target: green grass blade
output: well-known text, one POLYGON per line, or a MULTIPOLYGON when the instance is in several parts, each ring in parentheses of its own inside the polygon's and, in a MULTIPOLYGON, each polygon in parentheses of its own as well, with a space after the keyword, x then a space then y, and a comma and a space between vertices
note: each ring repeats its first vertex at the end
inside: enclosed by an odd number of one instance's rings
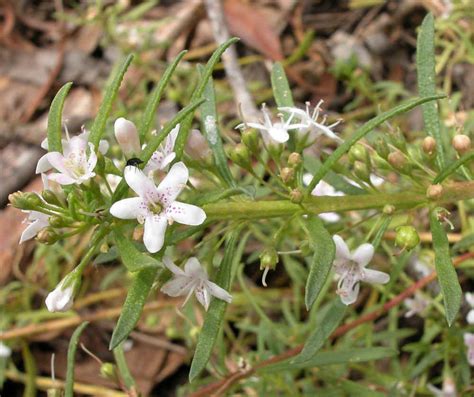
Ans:
POLYGON ((382 224, 379 228, 372 242, 372 244, 374 248, 374 250, 377 250, 378 246, 379 246, 386 231, 392 220, 392 216, 386 216, 383 220, 382 224))
POLYGON ((138 250, 135 246, 124 234, 122 229, 117 228, 113 232, 117 248, 119 252, 120 257, 123 263, 127 270, 131 272, 135 272, 143 269, 149 267, 155 267, 155 268, 160 266, 160 262, 144 253, 138 250))
POLYGON ((469 162, 474 160, 474 152, 470 152, 465 154, 457 160, 452 163, 440 172, 434 180, 433 183, 436 184, 440 183, 446 179, 446 178, 452 174, 460 167, 469 162))
POLYGON ((122 378, 124 383, 128 390, 134 390, 136 386, 136 383, 128 367, 125 356, 123 348, 123 343, 120 343, 113 351, 114 357, 120 374, 122 378))
POLYGON ((443 209, 436 208, 430 212, 430 225, 432 236, 433 247, 435 254, 435 264, 438 281, 440 285, 445 309, 445 315, 449 326, 451 326, 459 310, 461 304, 462 292, 456 272, 451 259, 448 239, 445 231, 441 223, 438 219, 438 212, 443 209))
POLYGON ((48 115, 47 133, 48 145, 48 152, 62 152, 62 113, 64 105, 65 100, 70 90, 73 83, 69 82, 62 86, 62 87, 55 96, 51 104, 48 115))
MULTIPOLYGON (((435 43, 434 20, 433 15, 429 12, 423 20, 417 39, 417 51, 416 55, 417 75, 419 93, 421 97, 432 96, 436 94, 435 67, 435 43)), ((422 105, 423 116, 426 132, 436 140, 437 150, 437 162, 441 170, 445 166, 445 158, 443 144, 441 135, 437 103, 433 101, 422 105)))
POLYGON ((89 323, 84 321, 79 327, 77 327, 72 336, 69 343, 67 358, 67 369, 65 385, 65 390, 64 397, 74 397, 74 378, 75 356, 80 336, 85 328, 89 323))
POLYGON ((107 85, 104 96, 97 115, 93 123, 89 137, 89 140, 94 146, 97 149, 101 138, 105 131, 106 123, 119 90, 121 83, 126 72, 133 59, 133 55, 129 54, 115 70, 111 76, 107 85))
POLYGON ((305 362, 313 358, 316 354, 323 346, 326 341, 343 319, 347 309, 347 306, 342 303, 338 296, 335 301, 332 302, 314 330, 307 339, 303 348, 299 355, 294 358, 291 363, 296 364, 305 362))
POLYGON ((112 350, 120 344, 124 340, 126 339, 137 323, 140 317, 147 298, 158 272, 158 268, 152 267, 150 268, 146 268, 135 273, 133 281, 130 287, 118 321, 111 338, 109 349, 112 350))
POLYGON ((158 106, 164 91, 168 84, 176 68, 183 57, 187 51, 185 50, 180 52, 174 60, 166 69, 163 75, 154 89, 150 95, 138 129, 140 140, 143 144, 146 136, 151 130, 155 120, 156 112, 158 106))
MULTIPOLYGON (((218 124, 218 119, 213 81, 212 77, 210 77, 204 89, 203 96, 206 100, 200 107, 202 123, 201 129, 203 132, 211 149, 216 167, 220 175, 229 187, 236 187, 236 184, 228 166, 227 157, 224 150, 221 136, 220 135, 218 124)), ((201 75, 203 75, 203 70, 201 70, 201 75)))
POLYGON ((301 222, 309 239, 310 244, 314 252, 305 288, 305 302, 307 310, 309 310, 317 298, 323 287, 330 272, 335 255, 335 245, 331 236, 318 216, 312 216, 301 222))
MULTIPOLYGON (((191 101, 194 101, 201 97, 209 79, 212 75, 215 66, 226 49, 233 44, 240 40, 234 37, 228 40, 217 48, 207 63, 204 69, 204 72, 197 87, 191 97, 191 101)), ((175 148, 176 158, 180 160, 184 151, 184 147, 191 129, 192 121, 193 117, 190 114, 183 122, 178 136, 176 141, 175 148)))
POLYGON ((325 176, 343 155, 350 150, 351 147, 371 131, 388 120, 398 115, 406 112, 424 103, 438 99, 443 98, 445 95, 435 95, 426 97, 412 99, 390 110, 385 112, 370 120, 357 130, 355 132, 351 137, 343 142, 326 160, 313 177, 313 178, 306 191, 307 197, 314 188, 325 176))
MULTIPOLYGON (((224 300, 213 298, 205 317, 203 326, 201 330, 195 351, 189 375, 190 382, 192 382, 201 372, 205 367, 209 359, 218 336, 223 326, 225 311, 227 304, 224 300)), ((236 261, 235 257, 236 246, 240 230, 232 233, 226 243, 224 256, 215 280, 218 285, 229 291, 232 273, 232 266, 236 261)))

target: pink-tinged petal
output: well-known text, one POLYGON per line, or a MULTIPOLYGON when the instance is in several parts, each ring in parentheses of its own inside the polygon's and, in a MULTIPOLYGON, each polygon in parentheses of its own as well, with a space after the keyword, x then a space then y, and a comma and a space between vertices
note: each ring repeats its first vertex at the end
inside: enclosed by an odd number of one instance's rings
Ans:
POLYGON ((22 243, 35 237, 39 231, 43 229, 45 226, 42 222, 38 221, 34 221, 26 227, 21 236, 19 244, 23 244, 22 243))
POLYGON ((65 174, 61 173, 52 173, 48 175, 48 179, 58 183, 62 185, 69 185, 73 184, 77 182, 77 180, 65 174))
POLYGON ((471 346, 474 345, 474 334, 472 333, 465 333, 463 336, 465 345, 467 346, 471 346))
MULTIPOLYGON (((70 139, 69 142, 69 152, 73 152, 78 153, 86 150, 87 146, 87 140, 84 139, 84 136, 75 136, 70 139)), ((64 152, 64 148, 63 147, 63 152, 66 153, 64 152)))
POLYGON ((340 296, 341 300, 345 305, 349 305, 354 303, 357 299, 359 293, 360 287, 359 283, 357 283, 352 289, 348 290, 341 291, 338 293, 340 296))
POLYGON ((209 280, 206 284, 207 288, 210 293, 210 294, 219 299, 226 301, 227 303, 231 303, 232 301, 232 297, 227 291, 216 284, 210 281, 209 280))
POLYGON ((194 286, 194 280, 191 279, 185 276, 176 276, 162 286, 161 291, 166 294, 172 297, 176 297, 186 295, 191 291, 194 286))
POLYGON ((197 285, 194 291, 195 295, 197 299, 204 307, 206 311, 208 310, 211 296, 210 293, 206 287, 207 286, 203 283, 199 283, 201 284, 197 285))
POLYGON ((383 272, 375 270, 369 269, 364 269, 363 272, 363 281, 374 284, 384 284, 388 283, 390 279, 389 275, 383 272))
POLYGON ((184 163, 178 162, 173 165, 170 169, 168 173, 158 186, 157 190, 160 196, 160 199, 165 206, 166 206, 172 203, 185 187, 189 176, 189 172, 187 168, 184 163))
POLYGON ((336 213, 332 212, 327 212, 329 213, 322 213, 318 215, 320 218, 326 222, 330 223, 334 223, 339 221, 340 220, 340 216, 336 213))
POLYGON ((46 138, 41 142, 40 147, 45 150, 48 150, 48 139, 46 138))
POLYGON ((159 251, 163 246, 167 224, 167 219, 162 216, 148 216, 145 220, 143 241, 146 248, 150 253, 155 253, 159 251))
POLYGON ((206 220, 206 215, 204 211, 200 208, 196 206, 189 204, 175 201, 166 208, 166 214, 170 217, 175 221, 181 224, 189 225, 193 226, 202 224, 206 220))
POLYGON ((333 238, 336 248, 336 259, 341 260, 349 260, 351 259, 351 255, 349 249, 347 245, 342 238, 338 235, 334 235, 333 238))
POLYGON ((53 167, 60 172, 64 174, 68 174, 70 172, 69 171, 65 164, 65 157, 59 152, 51 152, 47 154, 46 155, 47 160, 51 165, 53 167))
POLYGON ((193 257, 192 257, 187 260, 184 267, 184 270, 187 276, 192 278, 195 279, 203 279, 207 280, 209 278, 205 269, 200 263, 197 258, 193 257))
POLYGON ((108 142, 109 141, 104 140, 100 140, 99 144, 99 148, 98 149, 100 153, 105 155, 107 152, 110 146, 108 142))
POLYGON ((52 167, 49 161, 48 160, 48 154, 46 154, 42 156, 38 161, 36 169, 36 174, 43 173, 49 171, 52 167))
POLYGON ((352 260, 359 264, 361 267, 365 267, 372 259, 374 254, 374 248, 372 244, 366 243, 360 246, 353 252, 352 256, 352 260))
POLYGON ((138 168, 134 166, 126 166, 124 172, 124 176, 127 183, 134 192, 141 197, 152 198, 152 196, 156 194, 156 188, 154 182, 150 179, 138 168))
POLYGON ((163 263, 167 269, 168 268, 173 274, 180 276, 186 276, 185 272, 180 268, 173 263, 169 257, 164 257, 163 259, 163 263))
POLYGON ((168 135, 165 141, 164 148, 163 153, 164 151, 165 158, 171 153, 173 152, 175 144, 176 139, 178 135, 180 128, 180 124, 177 124, 171 131, 168 135))
POLYGON ((474 308, 474 293, 468 292, 466 294, 465 292, 465 297, 466 301, 470 307, 474 308))
POLYGON ((172 152, 164 157, 162 161, 160 169, 164 169, 165 168, 175 159, 176 155, 176 153, 172 152))
POLYGON ((136 127, 134 123, 124 118, 120 118, 115 121, 114 126, 115 135, 116 139, 120 146, 124 154, 128 157, 139 154, 141 149, 140 148, 140 141, 138 133, 136 127))
POLYGON ((110 208, 110 213, 114 216, 121 219, 136 219, 141 213, 143 209, 143 200, 139 197, 130 198, 124 199, 114 203, 110 208))

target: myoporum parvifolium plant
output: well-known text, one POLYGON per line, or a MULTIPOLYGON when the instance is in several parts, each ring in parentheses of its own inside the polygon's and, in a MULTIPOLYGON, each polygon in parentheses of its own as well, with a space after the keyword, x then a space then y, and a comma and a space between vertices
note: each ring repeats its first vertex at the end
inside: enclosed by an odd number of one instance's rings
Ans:
MULTIPOLYGON (((228 145, 221 134, 211 73, 222 54, 237 39, 232 39, 217 49, 205 67, 199 67, 200 78, 188 104, 158 131, 154 131, 156 109, 184 52, 171 63, 152 92, 137 125, 123 117, 114 121, 114 137, 122 152, 112 154, 104 137, 107 123, 122 80, 134 57, 128 56, 113 72, 97 115, 90 129, 72 137, 62 130, 62 108, 72 83, 65 84, 54 98, 49 113, 47 137, 42 146, 49 151, 38 161, 37 172, 43 176, 44 190, 39 193, 17 193, 10 195, 10 203, 28 214, 28 224, 20 241, 36 238, 41 243, 52 244, 79 234, 90 233, 90 244, 77 265, 49 294, 44 302, 50 312, 69 310, 81 285, 84 270, 107 247, 116 251, 119 259, 133 277, 122 310, 110 340, 125 388, 134 391, 135 385, 124 360, 122 345, 137 324, 150 291, 154 288, 185 303, 195 299, 202 305, 203 318, 188 376, 196 396, 225 390, 245 379, 254 383, 280 372, 299 373, 324 365, 369 361, 395 356, 396 350, 386 347, 351 346, 350 340, 321 352, 327 341, 381 315, 405 300, 411 314, 420 313, 428 305, 416 291, 437 277, 442 301, 436 305, 446 318, 445 329, 455 324, 463 296, 454 265, 445 228, 450 224, 447 206, 474 198, 470 161, 474 158, 467 135, 458 134, 451 140, 440 124, 437 103, 446 99, 435 88, 434 17, 426 16, 418 37, 417 64, 419 96, 382 112, 343 139, 339 135, 340 121, 328 122, 321 102, 300 107, 295 105, 282 64, 274 63, 271 78, 276 108, 261 106, 261 119, 243 119, 236 127, 241 141, 228 145), (222 341, 227 307, 232 306, 234 291, 239 285, 261 318, 262 326, 279 338, 282 332, 252 299, 252 294, 242 282, 242 259, 251 241, 258 241, 259 251, 249 254, 260 262, 262 288, 266 287, 268 274, 292 257, 307 265, 303 289, 297 291, 307 311, 318 313, 312 327, 294 331, 299 345, 283 343, 265 347, 263 354, 245 357, 230 374, 224 364, 226 356, 222 341), (383 271, 371 262, 396 216, 419 213, 428 214, 436 271, 394 298, 384 292, 385 285, 398 281, 401 269, 385 266, 383 271), (406 142, 400 130, 386 134, 380 130, 391 119, 421 106, 426 136, 420 146, 406 142), (380 292, 371 296, 374 312, 356 314, 356 320, 343 325, 349 310, 364 289, 380 292), (357 232, 366 219, 374 221, 369 234, 357 232), (333 152, 321 147, 321 141, 333 141, 333 152), (187 239, 187 250, 172 248, 187 239), (397 174, 397 184, 387 180, 388 173, 397 174), (191 142, 193 157, 183 150, 191 142), (318 146, 320 157, 307 150, 318 146), (193 121, 198 114, 199 130, 193 121), (210 360, 214 352, 220 359, 210 360)), ((407 223, 396 228, 395 244, 403 255, 420 244, 419 234, 407 217, 407 223)), ((75 350, 85 323, 76 330, 70 342, 65 396, 73 396, 75 350)), ((474 346, 472 334, 461 335, 468 347, 469 361, 474 363, 474 346)), ((392 385, 407 394, 412 384, 392 385)), ((245 310, 233 323, 245 322, 245 310)), ((343 387, 357 388, 355 382, 347 381, 343 387)), ((339 376, 325 373, 328 381, 339 376)))

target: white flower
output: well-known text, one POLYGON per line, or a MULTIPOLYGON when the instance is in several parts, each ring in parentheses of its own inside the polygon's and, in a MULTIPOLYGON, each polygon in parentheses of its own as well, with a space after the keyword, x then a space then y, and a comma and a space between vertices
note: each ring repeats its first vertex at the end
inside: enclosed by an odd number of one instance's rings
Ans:
POLYGON ((442 390, 441 390, 437 388, 431 384, 427 384, 427 387, 433 395, 433 396, 438 397, 456 397, 457 395, 456 387, 455 383, 451 377, 447 377, 443 379, 442 390))
POLYGON ((354 303, 358 295, 360 286, 359 285, 360 281, 376 284, 384 284, 388 282, 390 278, 389 274, 375 270, 365 268, 371 260, 374 254, 374 248, 372 244, 364 243, 351 253, 348 247, 342 238, 338 235, 334 235, 333 240, 336 246, 336 256, 333 265, 337 274, 341 276, 338 282, 337 294, 340 295, 342 302, 347 305, 354 303))
MULTIPOLYGON (((317 196, 344 196, 344 193, 336 190, 334 187, 323 180, 321 180, 315 187, 312 191, 310 195, 317 196)), ((329 223, 333 223, 337 222, 341 219, 338 213, 332 212, 328 212, 326 213, 322 213, 318 215, 320 218, 329 223)), ((303 182, 305 185, 309 185, 312 179, 312 175, 308 173, 303 175, 303 182)))
MULTIPOLYGON (((37 164, 36 173, 45 173, 53 168, 48 159, 48 152, 39 159, 37 164)), ((62 139, 63 154, 70 151, 71 138, 70 140, 69 135, 66 130, 67 139, 62 139)), ((104 154, 108 151, 109 145, 106 140, 101 140, 99 144, 99 152, 104 154)), ((87 130, 83 129, 82 133, 72 138, 77 138, 82 140, 87 144, 89 133, 87 130)), ((46 138, 41 142, 41 147, 46 150, 49 148, 48 143, 48 139, 46 138)))
POLYGON ((343 140, 331 130, 338 125, 342 120, 340 120, 330 125, 325 125, 327 115, 322 120, 318 121, 320 111, 323 100, 320 100, 311 114, 310 107, 310 103, 306 101, 306 110, 301 109, 294 107, 279 107, 278 110, 290 114, 290 116, 296 115, 303 127, 298 130, 302 134, 310 134, 310 138, 316 138, 321 135, 325 135, 329 138, 339 141, 343 140))
POLYGON ((409 298, 405 299, 404 303, 405 305, 409 310, 405 313, 404 317, 409 318, 415 315, 416 314, 420 314, 428 307, 429 303, 429 301, 419 294, 415 294, 414 298, 409 298))
POLYGON ((7 358, 11 356, 11 349, 6 345, 2 342, 0 340, 0 357, 3 358, 7 358))
POLYGON ((140 139, 136 127, 134 123, 122 117, 116 120, 114 124, 114 131, 115 137, 121 149, 125 156, 130 157, 137 155, 141 152, 140 139))
POLYGON ((173 297, 187 295, 183 305, 186 303, 193 292, 198 300, 204 307, 207 311, 210 303, 211 295, 226 302, 231 303, 232 297, 228 292, 213 282, 209 281, 207 272, 201 265, 197 258, 193 257, 187 260, 184 266, 184 270, 175 265, 169 258, 165 257, 163 261, 165 265, 173 274, 173 278, 162 287, 161 291, 173 297))
POLYGON ((466 321, 470 324, 474 324, 474 293, 471 293, 469 292, 465 294, 465 297, 466 301, 470 307, 470 311, 468 313, 466 317, 466 321))
POLYGON ((470 366, 474 366, 474 334, 472 333, 464 333, 464 344, 466 345, 467 349, 467 359, 469 363, 470 366))
POLYGON ((158 170, 163 170, 175 159, 176 155, 174 151, 175 142, 179 132, 180 124, 177 124, 171 131, 167 136, 163 143, 160 146, 154 153, 146 165, 144 169, 145 174, 149 175, 149 173, 158 170))
POLYGON ((207 216, 202 209, 196 206, 176 201, 177 197, 186 185, 189 175, 188 169, 181 161, 172 166, 168 173, 157 187, 141 170, 133 166, 127 166, 124 171, 124 176, 127 183, 139 197, 128 198, 114 203, 110 209, 112 215, 121 219, 137 219, 139 223, 144 223, 144 245, 150 253, 157 253, 163 246, 167 225, 176 222, 187 225, 201 225, 207 216))
POLYGON ((50 312, 63 312, 68 310, 72 307, 73 303, 74 293, 74 283, 67 287, 64 287, 64 285, 66 278, 61 281, 53 291, 49 293, 45 301, 46 306, 50 312))
POLYGON ((38 211, 22 211, 29 214, 28 215, 24 222, 28 222, 28 225, 23 232, 20 239, 20 244, 35 237, 39 231, 48 226, 49 226, 49 217, 50 216, 38 211))
POLYGON ((263 114, 264 119, 263 124, 259 123, 249 122, 240 124, 235 128, 249 127, 253 128, 258 129, 262 132, 266 133, 272 140, 278 143, 283 143, 288 141, 289 137, 288 130, 299 129, 307 127, 303 124, 290 124, 295 114, 291 114, 289 118, 285 122, 282 115, 280 115, 280 121, 273 123, 267 110, 265 104, 263 104, 261 109, 263 114))

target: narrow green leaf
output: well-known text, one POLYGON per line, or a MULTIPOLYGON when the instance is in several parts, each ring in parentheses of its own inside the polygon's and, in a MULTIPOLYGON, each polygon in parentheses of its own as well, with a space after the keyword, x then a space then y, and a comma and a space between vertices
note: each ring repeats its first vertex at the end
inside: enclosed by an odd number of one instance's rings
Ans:
POLYGON ((147 298, 159 270, 155 267, 149 267, 134 273, 134 278, 132 284, 129 289, 120 317, 113 332, 109 348, 111 350, 118 346, 119 343, 126 339, 137 323, 140 317, 147 298))
POLYGON ((114 358, 120 374, 123 381, 128 390, 132 390, 136 387, 136 383, 128 367, 125 356, 123 348, 123 342, 113 349, 114 358))
POLYGON ((101 138, 105 131, 106 123, 112 108, 112 106, 117 96, 121 83, 126 72, 133 59, 133 55, 129 54, 115 70, 112 74, 106 87, 104 96, 97 115, 93 123, 89 137, 89 140, 94 146, 97 149, 101 138))
MULTIPOLYGON (((422 23, 417 40, 417 51, 416 55, 417 71, 417 75, 419 93, 421 97, 432 96, 436 94, 435 67, 435 44, 434 19, 432 14, 428 12, 422 23)), ((432 136, 436 141, 437 147, 437 161, 440 169, 444 167, 445 161, 444 151, 440 129, 438 110, 436 101, 433 101, 422 105, 423 116, 425 125, 428 135, 432 136)))
POLYGON ((296 364, 302 363, 312 359, 321 348, 342 320, 346 312, 347 306, 342 303, 338 297, 330 305, 327 310, 318 323, 314 330, 307 339, 303 348, 299 355, 294 358, 291 363, 296 364))
POLYGON ((73 83, 69 82, 62 86, 62 87, 55 96, 51 104, 48 115, 47 135, 48 143, 48 152, 62 152, 62 113, 64 105, 65 100, 70 90, 73 83))
POLYGON ((361 127, 348 139, 337 148, 326 160, 313 177, 312 181, 307 188, 307 196, 312 191, 319 181, 321 181, 325 176, 343 155, 350 150, 351 147, 371 131, 375 128, 391 118, 408 111, 421 104, 438 99, 443 98, 445 95, 435 95, 426 97, 412 99, 392 109, 377 116, 366 123, 361 127))
MULTIPOLYGON (((209 359, 218 336, 222 328, 224 321, 225 310, 227 306, 226 302, 219 299, 213 298, 205 317, 203 326, 201 330, 195 351, 189 375, 190 382, 192 382, 201 372, 205 367, 209 359)), ((232 266, 236 261, 235 257, 235 252, 240 230, 236 230, 230 235, 226 243, 224 256, 216 277, 216 283, 226 290, 230 289, 231 278, 232 274, 232 266)))
MULTIPOLYGON (((226 49, 239 40, 240 39, 234 37, 228 40, 217 48, 207 63, 198 85, 191 97, 191 101, 195 101, 201 97, 209 79, 212 75, 215 66, 226 49)), ((191 113, 182 123, 175 145, 176 158, 180 160, 182 156, 185 144, 187 140, 191 127, 193 118, 191 113)))
POLYGON ((133 243, 126 237, 122 229, 115 229, 113 233, 120 257, 123 263, 127 270, 131 272, 135 272, 143 269, 149 267, 155 267, 155 268, 160 266, 160 262, 153 258, 143 252, 139 251, 133 243))
MULTIPOLYGON (((211 75, 208 81, 203 92, 203 96, 206 100, 200 107, 202 123, 202 129, 211 149, 216 167, 220 175, 229 187, 236 187, 235 181, 229 169, 227 158, 223 146, 222 139, 219 132, 217 111, 213 80, 211 75)), ((200 69, 201 77, 204 73, 204 70, 200 69)))
POLYGON ((461 304, 462 292, 457 275, 450 256, 449 243, 446 233, 441 223, 438 219, 438 212, 443 209, 436 208, 430 212, 430 225, 432 236, 433 247, 435 254, 435 265, 437 273, 437 277, 441 288, 448 325, 451 326, 459 310, 461 304))
POLYGON ((154 89, 150 95, 138 129, 141 143, 143 143, 145 138, 152 128, 153 127, 156 114, 156 111, 164 91, 168 84, 176 68, 183 57, 187 51, 185 50, 180 52, 174 60, 166 69, 163 75, 154 89))
POLYGON ((465 236, 459 241, 453 245, 452 249, 452 253, 455 253, 469 250, 472 247, 474 247, 474 233, 472 233, 465 236))
POLYGON ((74 378, 75 356, 80 336, 85 328, 89 323, 86 321, 77 327, 72 336, 69 343, 67 358, 67 369, 65 385, 64 397, 74 397, 74 378))
POLYGON ((323 287, 330 272, 335 255, 335 245, 331 236, 325 228, 323 223, 318 216, 311 216, 306 219, 301 221, 303 227, 309 239, 310 244, 314 252, 306 284, 305 293, 305 302, 307 310, 309 310, 317 298, 323 287))
POLYGON ((470 152, 465 154, 457 160, 453 162, 450 164, 439 173, 436 177, 433 182, 435 184, 441 183, 443 181, 449 176, 455 172, 458 168, 469 162, 474 160, 474 152, 470 152))
POLYGON ((372 242, 375 251, 377 249, 386 231, 392 220, 392 216, 386 216, 383 220, 382 224, 379 228, 372 242))

